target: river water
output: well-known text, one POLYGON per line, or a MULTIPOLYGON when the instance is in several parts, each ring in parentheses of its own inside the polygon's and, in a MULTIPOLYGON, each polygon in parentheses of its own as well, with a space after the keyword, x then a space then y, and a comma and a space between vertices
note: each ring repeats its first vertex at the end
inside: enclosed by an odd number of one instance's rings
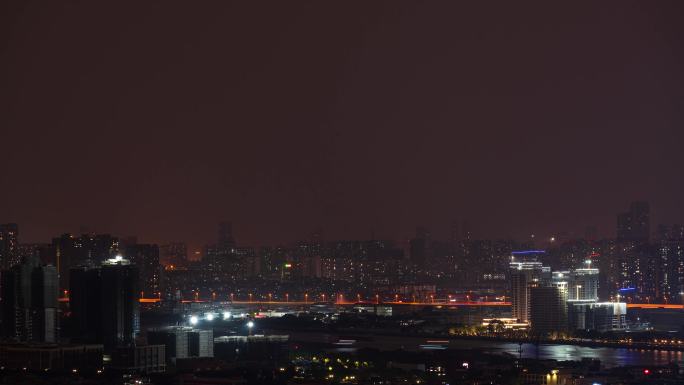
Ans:
MULTIPOLYGON (((680 367, 684 366, 684 352, 680 351, 656 350, 604 347, 591 347, 557 344, 537 344, 524 343, 522 347, 522 358, 551 359, 561 361, 579 361, 583 359, 599 359, 603 367, 608 368, 620 366, 658 366, 676 362, 680 367)), ((349 352, 363 348, 373 348, 383 350, 394 350, 401 349, 414 351, 436 346, 452 349, 475 349, 492 353, 509 354, 518 357, 520 344, 514 342, 503 342, 487 340, 454 339, 440 338, 431 339, 409 336, 369 336, 369 338, 360 338, 351 345, 343 346, 335 346, 332 342, 342 338, 354 339, 354 337, 337 336, 319 333, 295 332, 291 334, 291 340, 305 342, 331 342, 334 350, 349 352)))
MULTIPOLYGON (((522 357, 528 358, 551 359, 561 361, 568 360, 599 359, 604 367, 628 366, 632 365, 641 366, 649 366, 666 365, 673 362, 681 366, 684 365, 684 352, 678 351, 655 350, 601 347, 590 347, 570 345, 550 344, 522 344, 522 357)), ((519 343, 488 341, 462 340, 450 340, 449 348, 479 349, 494 353, 507 353, 518 357, 519 343)))

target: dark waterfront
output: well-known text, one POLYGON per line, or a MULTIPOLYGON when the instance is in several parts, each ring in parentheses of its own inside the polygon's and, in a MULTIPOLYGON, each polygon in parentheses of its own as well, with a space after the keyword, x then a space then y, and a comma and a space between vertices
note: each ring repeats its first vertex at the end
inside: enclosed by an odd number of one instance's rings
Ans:
MULTIPOLYGON (((588 347, 572 345, 550 344, 522 344, 522 358, 547 359, 552 359, 557 361, 591 359, 598 359, 607 368, 622 366, 653 366, 664 365, 674 362, 681 366, 684 362, 684 353, 680 351, 636 349, 603 347, 588 347)), ((519 343, 487 341, 466 341, 460 340, 452 342, 451 346, 478 349, 489 352, 499 352, 518 356, 519 343)))
MULTIPOLYGON (((375 336, 371 338, 358 340, 351 346, 338 347, 333 350, 341 352, 349 352, 364 348, 373 348, 383 350, 401 350, 416 351, 433 348, 442 348, 467 350, 472 349, 484 352, 504 354, 517 357, 522 345, 522 358, 563 361, 579 361, 583 359, 598 359, 605 368, 611 368, 621 366, 659 366, 675 363, 681 366, 684 365, 684 352, 680 351, 638 349, 605 347, 590 347, 560 344, 541 344, 506 342, 464 339, 428 338, 393 336, 375 336)), ((337 337, 316 333, 291 333, 292 341, 311 342, 333 341, 337 337)))

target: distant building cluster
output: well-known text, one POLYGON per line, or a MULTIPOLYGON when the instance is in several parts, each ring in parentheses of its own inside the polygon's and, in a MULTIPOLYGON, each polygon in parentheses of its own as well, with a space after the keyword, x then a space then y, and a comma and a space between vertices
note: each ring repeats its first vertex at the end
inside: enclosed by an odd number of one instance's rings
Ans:
POLYGON ((545 335, 576 330, 598 331, 603 332, 624 330, 626 326, 626 304, 619 302, 599 302, 598 288, 599 284, 599 270, 592 267, 592 260, 586 260, 583 267, 566 271, 554 271, 537 260, 542 251, 533 250, 513 253, 510 265, 510 274, 512 309, 513 318, 519 323, 526 323, 530 325, 533 332, 545 335))
MULTIPOLYGON (((585 238, 572 238, 561 234, 545 242, 532 238, 526 241, 475 239, 468 223, 453 223, 449 240, 434 240, 428 229, 418 226, 415 236, 403 242, 384 240, 350 240, 324 241, 320 233, 294 244, 256 249, 240 245, 233 235, 231 222, 219 223, 216 241, 191 257, 183 241, 161 245, 140 243, 134 238, 120 238, 107 234, 63 234, 44 244, 21 244, 18 224, 0 224, 0 335, 3 341, 14 344, 51 344, 49 350, 21 350, 22 354, 68 354, 55 347, 82 346, 82 362, 97 362, 91 355, 99 355, 114 368, 144 367, 148 371, 163 371, 166 364, 178 358, 213 356, 213 336, 185 319, 142 334, 141 305, 158 304, 182 315, 187 304, 246 303, 348 304, 356 313, 387 317, 397 315, 395 305, 464 305, 467 309, 453 318, 461 325, 485 325, 492 330, 525 331, 539 336, 570 335, 579 332, 619 332, 628 329, 627 304, 681 304, 684 296, 684 225, 659 226, 651 233, 649 205, 638 201, 617 216, 617 238, 598 239, 593 228, 585 238)), ((283 313, 271 310, 268 316, 283 313)), ((410 319, 404 327, 413 327, 410 319)))

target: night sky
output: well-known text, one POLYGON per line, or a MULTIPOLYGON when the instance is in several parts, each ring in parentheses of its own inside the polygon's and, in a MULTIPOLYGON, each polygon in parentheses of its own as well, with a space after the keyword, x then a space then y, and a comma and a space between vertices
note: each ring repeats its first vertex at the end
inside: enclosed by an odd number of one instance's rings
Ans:
POLYGON ((681 2, 593 2, 582 5, 543 2, 525 7, 505 2, 472 8, 459 4, 416 2, 290 2, 226 4, 222 2, 136 2, 107 6, 102 2, 4 1, 0 13, 0 141, 0 222, 18 222, 23 242, 48 241, 50 237, 85 226, 92 231, 138 236, 142 242, 188 241, 193 247, 215 240, 217 221, 231 219, 239 245, 261 245, 305 239, 321 227, 325 239, 408 238, 419 224, 428 227, 437 238, 446 238, 452 219, 470 219, 477 237, 523 237, 532 232, 544 235, 567 231, 582 235, 586 225, 597 225, 602 236, 614 236, 615 216, 633 200, 649 200, 654 223, 684 222, 684 11, 681 2))

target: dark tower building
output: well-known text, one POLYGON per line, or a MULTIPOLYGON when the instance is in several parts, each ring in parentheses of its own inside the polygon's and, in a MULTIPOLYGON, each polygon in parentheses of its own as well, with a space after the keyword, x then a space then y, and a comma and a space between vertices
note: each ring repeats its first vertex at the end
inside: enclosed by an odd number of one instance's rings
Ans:
POLYGON ((108 234, 85 234, 78 237, 71 234, 63 234, 62 236, 53 239, 51 249, 55 253, 54 258, 59 274, 59 278, 60 290, 67 290, 70 283, 69 275, 72 267, 87 265, 95 266, 116 255, 118 251, 119 245, 118 239, 108 234))
POLYGON ((0 224, 0 269, 6 270, 19 263, 18 242, 18 225, 14 223, 10 223, 6 224, 0 224))
POLYGON ((617 215, 617 238, 621 241, 626 241, 647 242, 650 237, 650 211, 648 202, 638 201, 631 203, 629 211, 617 215))
POLYGON ((40 342, 57 342, 58 338, 57 317, 58 306, 57 301, 58 290, 57 285, 57 272, 54 266, 46 265, 40 265, 37 258, 25 258, 20 265, 15 265, 12 269, 3 271, 0 276, 0 284, 2 327, 2 337, 17 341, 40 342))
POLYGON ((142 292, 142 296, 147 297, 152 297, 157 296, 160 291, 160 282, 161 266, 159 262, 159 246, 152 244, 134 244, 126 247, 125 252, 126 257, 138 268, 140 279, 140 283, 139 287, 142 292))
POLYGON ((187 265, 187 247, 185 243, 181 242, 173 242, 168 244, 160 246, 160 263, 164 265, 183 266, 187 265))
POLYGON ((90 268, 86 267, 73 269, 71 276, 71 297, 70 301, 72 316, 72 323, 75 327, 74 333, 75 339, 80 339, 84 342, 104 344, 105 352, 110 352, 119 347, 132 346, 135 341, 135 337, 139 330, 139 312, 138 269, 127 260, 119 257, 104 261, 100 268, 90 268))
POLYGON ((71 333, 75 340, 83 342, 92 342, 103 341, 102 318, 102 287, 100 273, 100 269, 89 267, 77 267, 70 270, 69 303, 71 314, 71 324, 72 328, 71 333))
POLYGON ((426 263, 426 259, 428 254, 430 235, 428 231, 423 227, 417 227, 416 232, 416 237, 410 240, 410 258, 413 265, 420 269, 424 268, 426 263))
POLYGON ((567 327, 567 287, 563 288, 558 286, 550 285, 552 286, 538 286, 530 288, 530 320, 533 333, 542 334, 565 331, 567 327))
POLYGON ((224 221, 219 223, 218 238, 218 245, 217 243, 218 248, 223 249, 229 250, 235 248, 236 244, 232 231, 232 223, 230 222, 224 221))
POLYGON ((458 221, 454 220, 451 222, 450 231, 450 241, 454 246, 458 241, 462 240, 461 239, 460 227, 458 221))
POLYGON ((465 219, 462 223, 461 228, 461 238, 464 240, 472 240, 473 238, 472 227, 470 222, 466 220, 465 219))

